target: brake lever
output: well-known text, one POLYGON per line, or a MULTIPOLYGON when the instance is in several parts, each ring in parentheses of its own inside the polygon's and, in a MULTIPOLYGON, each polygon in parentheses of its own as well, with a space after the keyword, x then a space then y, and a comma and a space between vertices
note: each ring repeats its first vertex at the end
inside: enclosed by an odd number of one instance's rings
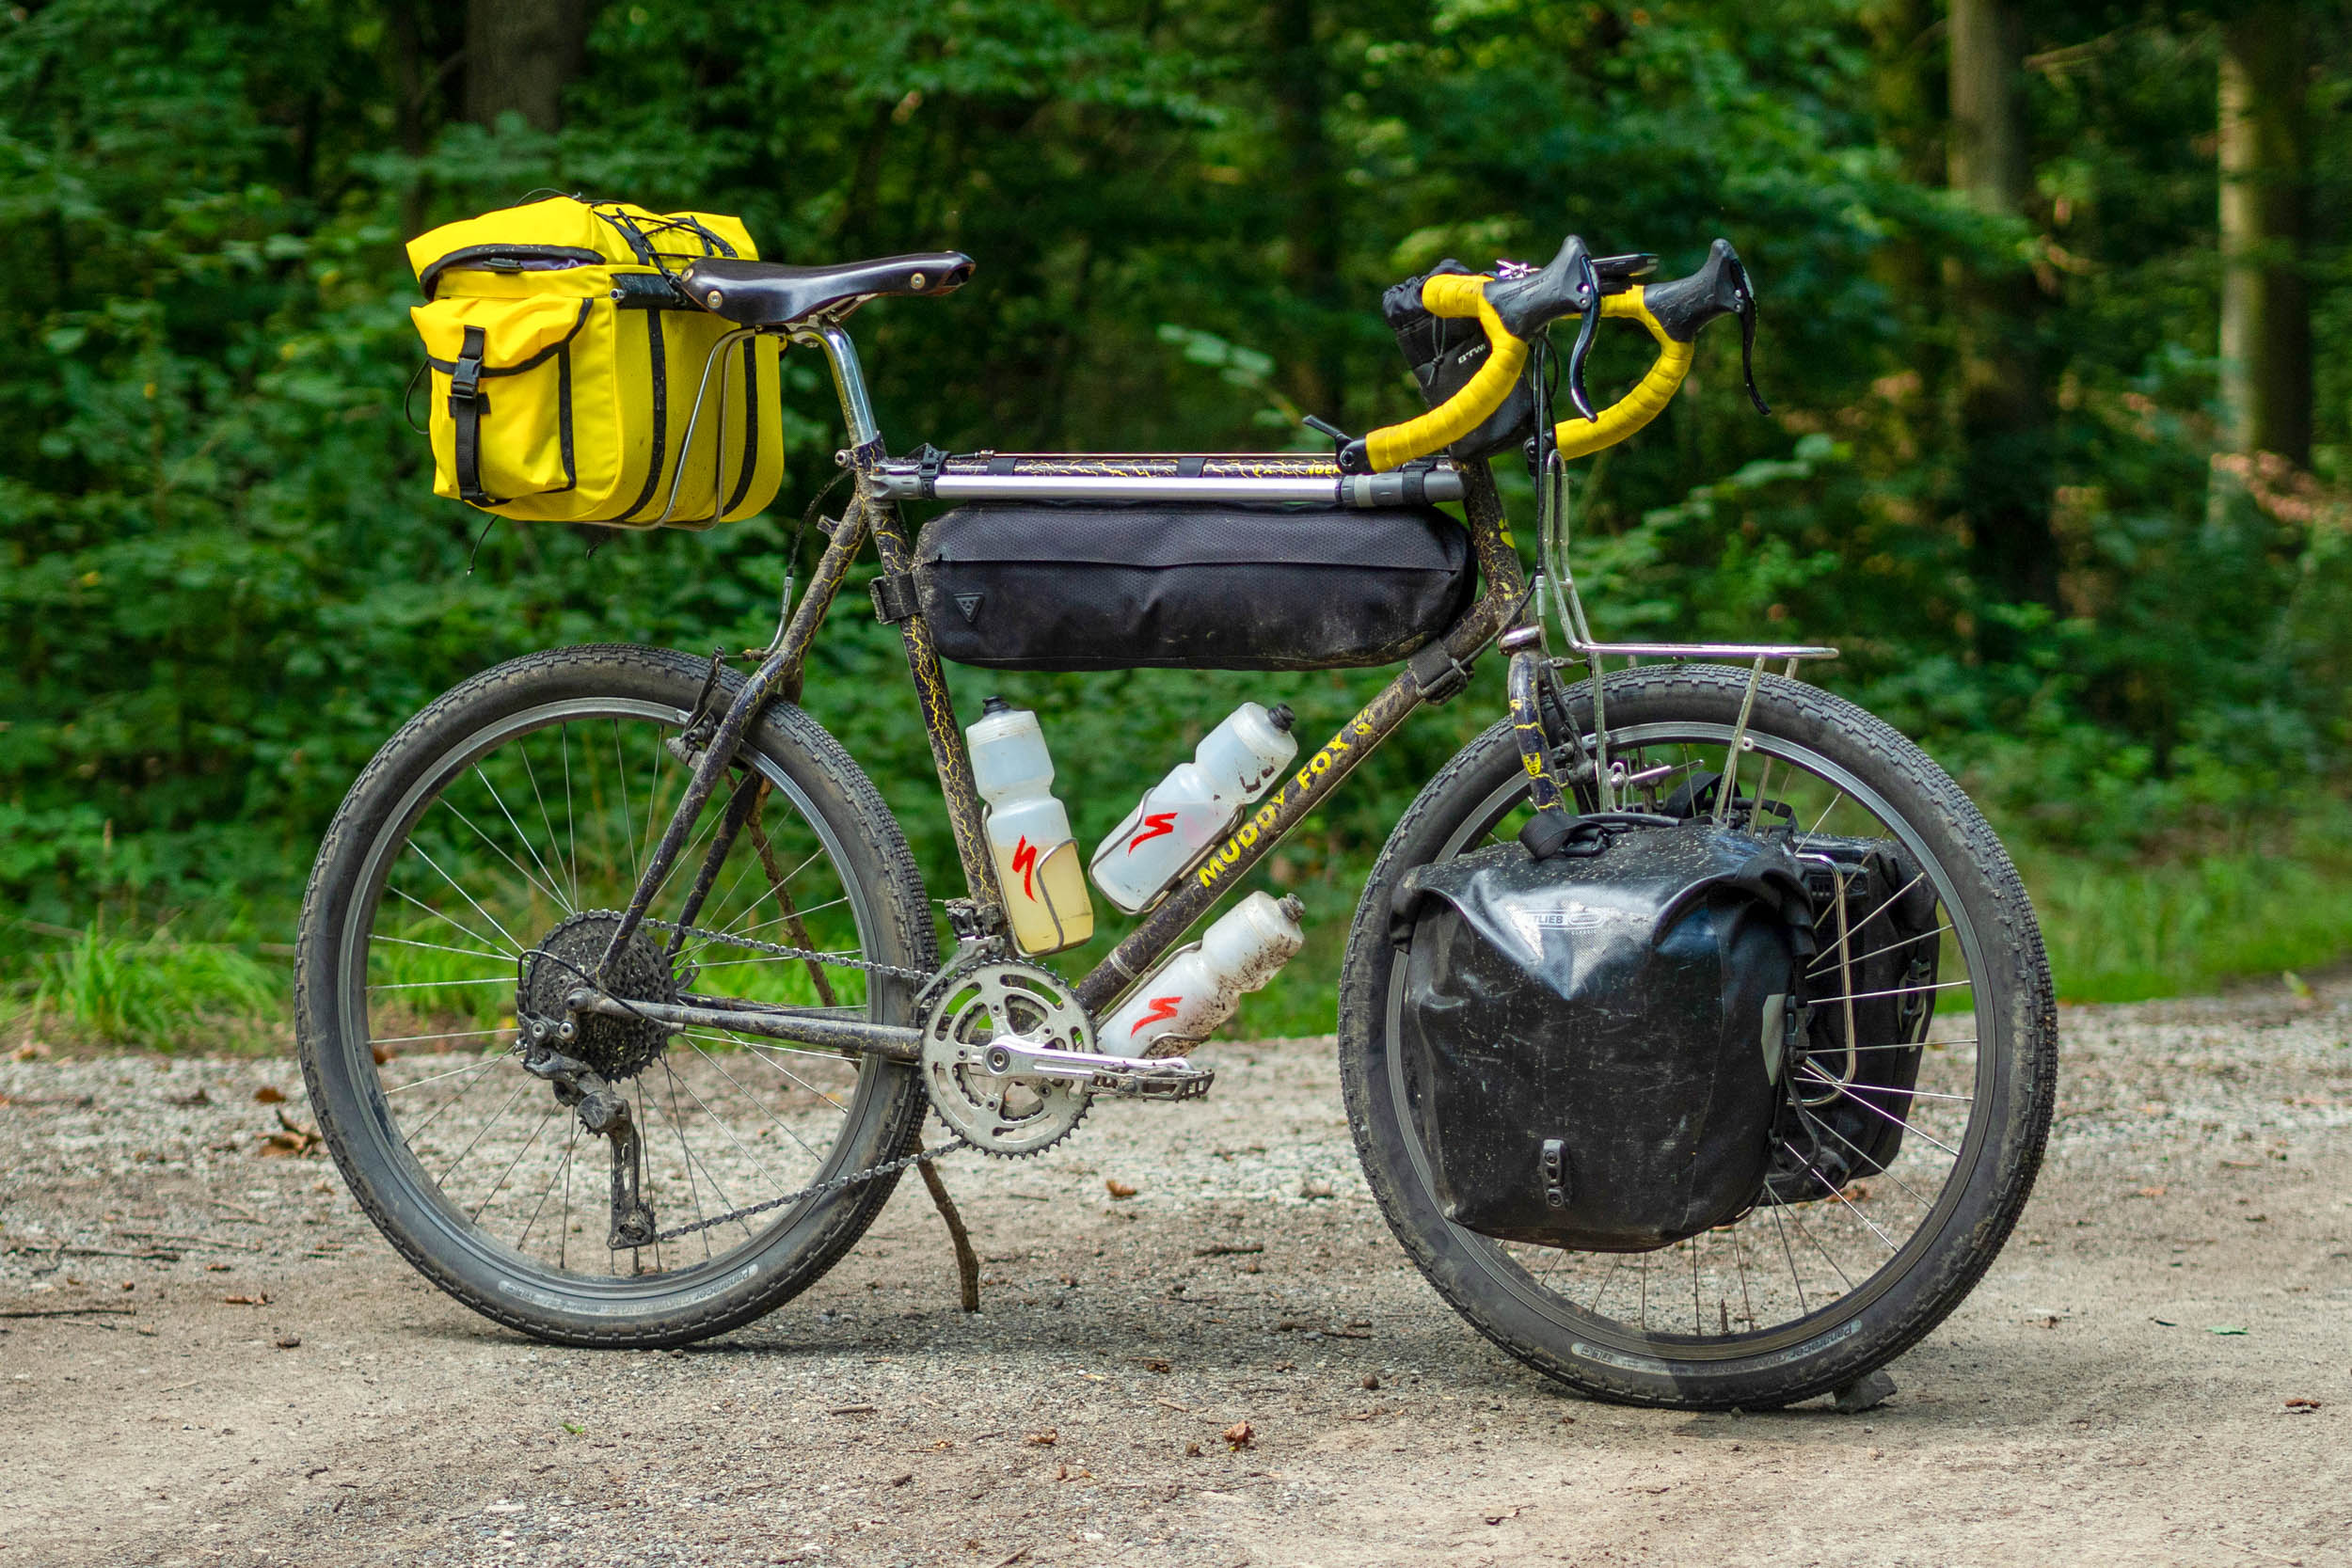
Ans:
POLYGON ((1598 415, 1591 402, 1584 382, 1584 370, 1601 313, 1599 307, 1601 293, 1599 277, 1589 254, 1580 254, 1576 261, 1577 282, 1581 316, 1576 340, 1571 349, 1567 365, 1567 391, 1572 405, 1589 421, 1597 422, 1598 415))
POLYGON ((1758 415, 1770 416, 1771 411, 1757 387, 1754 372, 1753 357, 1757 312, 1757 308, 1753 285, 1743 262, 1734 255, 1729 263, 1737 303, 1735 308, 1740 323, 1742 369, 1747 392, 1758 415))

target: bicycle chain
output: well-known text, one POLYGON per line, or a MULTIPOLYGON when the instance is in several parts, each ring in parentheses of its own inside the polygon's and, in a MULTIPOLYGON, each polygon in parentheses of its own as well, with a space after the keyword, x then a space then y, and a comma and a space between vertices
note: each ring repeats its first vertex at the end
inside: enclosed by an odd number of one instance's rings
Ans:
MULTIPOLYGON (((970 1145, 952 1131, 946 1143, 865 1169, 818 1182, 796 1192, 656 1233, 653 1242, 667 1242, 813 1198, 820 1197, 935 1160, 970 1145)), ((641 922, 644 927, 787 958, 826 964, 925 985, 936 977, 935 974, 761 941, 744 936, 648 918, 641 922)))
POLYGON ((816 1196, 829 1196, 834 1192, 898 1172, 919 1164, 934 1161, 960 1148, 970 1147, 960 1135, 950 1132, 949 1141, 933 1148, 928 1148, 867 1169, 813 1184, 794 1193, 655 1234, 654 1242, 671 1241, 724 1224, 731 1223, 816 1196))
POLYGON ((756 940, 746 936, 676 924, 647 917, 640 922, 643 927, 745 948, 775 956, 854 969, 886 977, 903 979, 918 986, 927 985, 937 974, 756 940))

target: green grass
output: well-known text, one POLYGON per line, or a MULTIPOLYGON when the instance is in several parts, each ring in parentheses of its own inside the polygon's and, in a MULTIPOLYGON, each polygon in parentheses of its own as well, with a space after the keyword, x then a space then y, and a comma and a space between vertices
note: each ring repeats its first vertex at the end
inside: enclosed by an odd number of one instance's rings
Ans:
POLYGON ((127 935, 97 919, 78 934, 33 931, 28 935, 48 940, 8 955, 0 975, 0 991, 22 1032, 34 1038, 59 1037, 76 1044, 166 1051, 280 1045, 291 990, 287 970, 236 942, 181 940, 170 924, 127 935))
POLYGON ((2047 943, 2060 998, 2085 1002, 2120 1002, 2208 991, 2235 981, 2328 965, 2352 953, 2352 865, 2328 860, 2234 854, 2135 869, 2038 857, 2024 869, 2047 943))

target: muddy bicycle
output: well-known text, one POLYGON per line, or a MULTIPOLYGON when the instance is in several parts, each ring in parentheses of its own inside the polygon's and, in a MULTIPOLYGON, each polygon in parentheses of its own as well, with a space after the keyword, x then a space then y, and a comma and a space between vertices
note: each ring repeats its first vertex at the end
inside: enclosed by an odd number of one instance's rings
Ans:
MULTIPOLYGON (((1252 893, 1191 946, 1183 939, 1422 705, 1469 699, 1481 655, 1498 655, 1508 711, 1433 777, 1393 829, 1362 893, 1339 980, 1338 1044, 1347 1112, 1370 1186, 1401 1243, 1442 1297, 1505 1352, 1596 1397, 1687 1407, 1772 1406, 1850 1385, 1914 1344, 1961 1301, 1996 1255, 2030 1190, 2052 1111, 2055 1011, 2035 915, 2002 845, 1951 778, 1889 725, 1797 677, 1828 647, 1610 642, 1594 636, 1571 572, 1563 464, 1631 435, 1668 404, 1708 321, 1732 316, 1752 342, 1756 295, 1729 245, 1687 278, 1657 282, 1651 257, 1594 257, 1573 239, 1549 265, 1442 270, 1392 290, 1389 311, 1434 407, 1320 454, 890 453, 844 323, 871 299, 947 293, 973 267, 954 252, 803 268, 716 254, 657 260, 659 306, 715 331, 702 373, 751 377, 780 341, 823 353, 841 405, 848 499, 755 668, 637 645, 556 648, 486 670, 418 713, 366 768, 325 837, 301 919, 297 1024, 311 1103, 352 1192, 395 1247, 436 1286, 504 1325, 579 1346, 675 1346, 736 1328, 792 1299, 848 1253, 912 1163, 965 1148, 1011 1158, 1053 1148, 1102 1101, 1095 1136, 1213 1085, 1195 1047, 1295 947, 1295 910, 1252 893), (1469 962, 1428 948, 1433 888, 1463 942, 1465 880, 1605 866, 1611 843, 1692 844, 1772 858, 1759 887, 1780 921, 1747 920, 1716 879, 1714 952, 1763 941, 1781 967, 1708 1062, 1708 1104, 1756 1103, 1719 1161, 1726 1120, 1664 1156, 1679 1220, 1618 1227, 1591 1218, 1658 1148, 1617 1147, 1679 1088, 1638 1059, 1570 1082, 1567 1101, 1595 1131, 1529 1143, 1519 1218, 1481 1222, 1462 1194, 1478 1177, 1439 1114, 1483 1092, 1509 1117, 1549 1090, 1467 1076, 1432 1001, 1469 962), (942 655, 987 668, 1402 666, 1311 752, 1291 743, 1287 712, 1242 713, 1112 835, 1163 868, 1105 895, 1138 920, 1099 964, 1073 981, 1041 959, 1087 937, 1092 911, 1033 718, 997 705, 962 727, 943 676, 942 655), (873 610, 902 640, 963 882, 936 905, 880 791, 799 703, 808 651, 869 543, 873 610), (1591 406, 1582 357, 1603 318, 1645 329, 1658 361, 1618 404, 1591 406), (1535 467, 1537 571, 1523 566, 1489 465, 1494 451, 1535 467), (953 507, 912 536, 901 505, 953 507)), ((1606 880, 1518 923, 1557 966, 1610 908, 1606 880)), ((484 253, 493 284, 581 263, 484 253)), ((1670 948, 1663 918, 1625 961, 1656 964, 1670 948)), ((439 382, 463 418, 469 366, 453 356, 439 382)), ((715 517, 729 488, 723 431, 707 495, 715 517)), ((485 360, 470 375, 492 408, 507 385, 485 360)), ((1488 1016, 1474 1044, 1521 1037, 1488 1016)))

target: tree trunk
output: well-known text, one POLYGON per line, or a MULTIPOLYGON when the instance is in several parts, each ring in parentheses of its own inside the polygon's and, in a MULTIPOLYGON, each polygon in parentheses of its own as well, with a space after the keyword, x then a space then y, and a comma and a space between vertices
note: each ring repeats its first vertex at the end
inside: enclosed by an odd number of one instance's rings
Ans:
POLYGON ((592 0, 468 0, 466 31, 465 117, 487 127, 508 111, 518 113, 533 129, 551 133, 561 126, 561 92, 583 69, 592 0))
POLYGON ((1324 124, 1327 71, 1315 40, 1315 0, 1272 0, 1268 19, 1271 47, 1267 56, 1273 98, 1276 140, 1282 160, 1286 249, 1284 278, 1305 310, 1308 330, 1289 353, 1291 381, 1300 408, 1330 418, 1345 418, 1338 400, 1346 380, 1338 335, 1328 330, 1329 318, 1339 310, 1338 276, 1342 245, 1341 188, 1336 162, 1324 124))
POLYGON ((2226 445, 2240 452, 2271 451, 2308 466, 2312 432, 2312 367, 2309 302, 2301 267, 2309 173, 2309 131, 2305 109, 2306 57, 2300 46, 2297 8, 2287 0, 2269 0, 2222 25, 2218 95, 2219 227, 2222 273, 2220 348, 2226 445))
MULTIPOLYGON (((1957 417, 1962 446, 1960 510, 1969 525, 1976 575, 1984 592, 2002 602, 2055 604, 2058 594, 2058 553, 2051 527, 2053 439, 2049 391, 2038 331, 2043 301, 2031 271, 2019 262, 1980 270, 1954 269, 1958 353, 1957 417)), ((1952 0, 1949 16, 1949 184, 1987 214, 2022 216, 2032 193, 2032 174, 2024 94, 2025 14, 2014 0, 1952 0)), ((2005 638, 1988 621, 1979 640, 1988 655, 2000 655, 2005 638)))

